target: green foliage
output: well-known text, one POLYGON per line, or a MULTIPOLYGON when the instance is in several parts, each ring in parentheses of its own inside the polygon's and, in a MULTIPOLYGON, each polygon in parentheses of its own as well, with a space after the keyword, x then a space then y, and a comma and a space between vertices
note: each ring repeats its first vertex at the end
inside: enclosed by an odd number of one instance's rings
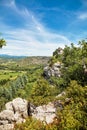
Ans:
POLYGON ((87 41, 83 40, 81 41, 79 41, 79 46, 80 44, 82 51, 81 49, 82 53, 81 51, 82 55, 82 56, 87 58, 87 41))
POLYGON ((67 96, 67 98, 71 98, 71 102, 68 104, 64 105, 64 107, 62 111, 58 112, 58 115, 61 119, 61 121, 59 125, 59 128, 65 130, 70 130, 68 129, 75 130, 86 130, 87 126, 87 108, 86 110, 87 106, 87 87, 83 87, 79 85, 78 85, 76 81, 71 81, 70 85, 69 86, 66 90, 67 96))
POLYGON ((49 66, 51 67, 56 61, 57 63, 57 60, 54 55, 53 57, 51 57, 49 61, 49 66))
POLYGON ((51 67, 55 62, 60 61, 63 65, 61 69, 61 73, 62 73, 61 77, 51 77, 48 81, 42 77, 43 69, 43 65, 34 65, 27 66, 30 64, 27 58, 19 63, 19 61, 17 62, 13 61, 12 64, 4 61, 4 64, 1 62, 0 68, 4 70, 7 69, 12 70, 10 71, 15 70, 16 72, 15 74, 8 72, 8 73, 4 71, 3 75, 0 74, 0 110, 2 110, 3 109, 6 102, 11 100, 16 97, 21 97, 27 99, 32 102, 35 106, 46 104, 51 101, 56 100, 56 95, 62 92, 63 91, 65 91, 66 95, 62 97, 58 97, 59 100, 61 100, 63 108, 62 110, 58 109, 57 113, 58 121, 60 121, 56 123, 56 125, 54 121, 53 124, 45 125, 41 122, 34 119, 30 118, 24 123, 15 125, 15 129, 13 130, 87 130, 87 79, 87 75, 86 71, 87 67, 87 42, 83 40, 79 42, 79 46, 75 47, 73 43, 69 46, 65 46, 63 53, 60 53, 60 48, 53 52, 53 57, 50 59, 49 64, 51 67), (66 97, 71 100, 69 101, 71 102, 66 103, 66 97))
POLYGON ((79 130, 79 126, 80 128, 81 126, 80 122, 76 119, 74 118, 74 114, 73 113, 75 112, 76 114, 76 111, 73 112, 72 113, 70 109, 72 109, 68 106, 66 106, 62 112, 61 117, 61 124, 60 122, 59 128, 63 129, 64 130, 79 130))
POLYGON ((49 84, 45 79, 41 78, 36 81, 38 82, 35 82, 35 84, 33 86, 31 94, 32 99, 34 104, 36 105, 40 105, 48 103, 51 99, 52 101, 52 99, 54 96, 56 92, 55 89, 55 87, 50 85, 49 84))
POLYGON ((62 57, 63 49, 59 47, 60 48, 56 49, 53 53, 53 56, 60 61, 62 57))
POLYGON ((23 91, 24 88, 28 81, 27 82, 27 77, 24 75, 18 77, 16 77, 18 78, 13 81, 6 82, 8 83, 0 87, 0 98, 1 96, 0 101, 0 112, 4 107, 5 103, 13 99, 14 98, 19 96, 20 97, 24 97, 25 91, 23 91))
POLYGON ((70 80, 77 80, 78 82, 79 83, 84 86, 85 85, 87 84, 87 79, 86 81, 87 77, 87 74, 86 74, 83 66, 85 66, 83 65, 87 66, 87 50, 86 52, 87 48, 87 42, 83 40, 83 41, 80 42, 81 47, 80 45, 80 47, 75 47, 74 44, 71 44, 71 47, 65 46, 63 55, 63 59, 62 62, 63 62, 65 71, 63 71, 63 77, 66 77, 70 80))
POLYGON ((62 59, 63 55, 62 56, 63 52, 63 49, 59 47, 60 48, 56 49, 53 53, 53 55, 50 59, 49 62, 49 66, 52 66, 55 62, 60 61, 61 63, 62 59))
POLYGON ((58 130, 58 129, 57 125, 53 124, 47 125, 40 121, 35 119, 29 118, 28 118, 25 123, 21 124, 16 124, 14 130, 58 130))
POLYGON ((41 122, 31 118, 30 118, 28 119, 27 120, 27 121, 21 125, 22 124, 19 124, 15 126, 14 130, 46 130, 44 128, 46 127, 42 124, 44 123, 41 123, 41 122))
POLYGON ((79 42, 79 46, 75 47, 73 43, 71 43, 71 46, 67 46, 67 44, 64 49, 62 54, 59 54, 58 52, 58 48, 53 54, 53 56, 49 62, 51 66, 52 65, 56 62, 54 61, 59 61, 62 63, 61 74, 62 72, 61 80, 60 79, 61 78, 58 78, 59 82, 60 83, 56 82, 55 80, 55 84, 57 83, 57 85, 61 87, 61 86, 62 85, 62 86, 67 87, 71 80, 75 80, 80 84, 83 86, 87 85, 87 42, 84 40, 83 40, 79 42), (64 82, 61 84, 61 82, 62 80, 64 82))
POLYGON ((0 40, 0 48, 3 48, 1 47, 6 46, 6 42, 3 38, 1 39, 0 40))
POLYGON ((55 86, 57 87, 55 88, 57 88, 59 92, 64 91, 62 90, 66 87, 64 86, 67 86, 67 80, 63 79, 65 78, 59 77, 51 77, 49 80, 49 82, 55 86))

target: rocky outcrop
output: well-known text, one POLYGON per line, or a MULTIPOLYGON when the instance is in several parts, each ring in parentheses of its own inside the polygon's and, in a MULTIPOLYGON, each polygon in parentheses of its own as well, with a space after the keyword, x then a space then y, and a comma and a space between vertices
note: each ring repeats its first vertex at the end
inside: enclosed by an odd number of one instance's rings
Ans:
POLYGON ((6 110, 3 110, 0 114, 0 130, 10 130, 14 127, 14 123, 20 123, 25 122, 26 117, 28 117, 28 111, 27 113, 28 107, 28 102, 26 100, 19 98, 14 99, 13 101, 6 103, 5 108, 6 106, 6 110))
POLYGON ((20 123, 25 122, 26 118, 31 115, 32 117, 40 120, 43 121, 43 122, 48 124, 53 122, 53 121, 56 116, 56 106, 55 108, 54 103, 50 103, 47 105, 40 106, 36 107, 32 104, 30 103, 27 102, 29 101, 19 98, 14 99, 13 101, 6 103, 5 108, 6 106, 6 110, 3 110, 0 114, 0 130, 10 130, 14 128, 14 124, 16 123, 20 123))
POLYGON ((6 106, 6 110, 3 110, 0 114, 0 130, 10 130, 14 128, 14 124, 16 123, 20 123, 25 122, 26 118, 31 115, 32 117, 40 120, 48 124, 53 122, 53 121, 56 116, 56 106, 55 108, 54 103, 49 103, 48 105, 38 106, 40 107, 35 107, 33 104, 29 103, 27 102, 29 101, 19 98, 14 99, 13 101, 6 103, 5 108, 6 106))
POLYGON ((14 124, 7 124, 3 125, 0 125, 0 130, 12 130, 14 128, 14 124))
POLYGON ((32 113, 32 117, 36 118, 36 119, 40 120, 45 123, 48 124, 53 122, 55 117, 56 117, 56 113, 55 115, 56 111, 56 109, 54 105, 54 103, 51 103, 51 102, 47 105, 40 106, 35 109, 34 113, 32 113))
POLYGON ((28 116, 27 111, 27 107, 28 103, 25 99, 17 98, 15 99, 11 102, 9 102, 4 106, 6 106, 6 110, 9 110, 14 112, 14 115, 20 114, 23 118, 26 118, 28 116))
POLYGON ((61 75, 61 71, 60 70, 62 66, 60 62, 58 62, 54 63, 50 68, 50 66, 46 66, 44 69, 43 75, 47 78, 52 77, 50 76, 60 77, 61 75))
MULTIPOLYGON (((43 123, 48 124, 53 122, 54 120, 55 118, 56 120, 56 110, 59 110, 57 109, 61 110, 63 109, 63 105, 61 100, 57 100, 53 102, 50 102, 49 104, 36 107, 32 104, 30 103, 26 100, 19 98, 14 99, 13 101, 6 103, 5 108, 6 106, 6 110, 3 110, 0 114, 0 130, 12 130, 14 128, 14 124, 17 123, 21 123, 25 122, 27 117, 29 116, 33 116, 32 117, 42 121, 43 123)), ((70 98, 66 98, 65 101, 65 105, 67 105, 71 100, 70 98)), ((66 94, 67 93, 63 92, 59 95, 57 96, 60 97, 66 95, 66 94)))

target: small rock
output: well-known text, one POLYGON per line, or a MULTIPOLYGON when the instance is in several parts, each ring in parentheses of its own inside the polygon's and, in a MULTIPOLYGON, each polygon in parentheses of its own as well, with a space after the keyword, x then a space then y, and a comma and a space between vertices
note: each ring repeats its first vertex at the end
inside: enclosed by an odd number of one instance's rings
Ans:
POLYGON ((53 64, 52 67, 48 66, 47 65, 44 69, 43 75, 47 78, 52 77, 50 76, 60 77, 61 75, 61 71, 60 70, 62 66, 60 62, 57 62, 53 64))
POLYGON ((32 113, 32 117, 36 118, 37 119, 42 121, 43 122, 48 124, 53 122, 53 121, 56 116, 55 111, 56 113, 56 108, 55 108, 53 103, 49 103, 48 105, 45 105, 37 107, 34 113, 32 113))
POLYGON ((3 110, 0 114, 0 120, 7 120, 12 122, 13 120, 14 122, 14 112, 10 110, 3 110))
POLYGON ((5 104, 5 106, 6 110, 10 110, 13 111, 13 109, 12 102, 9 102, 5 104))
POLYGON ((64 91, 63 92, 57 95, 56 98, 63 96, 67 95, 66 94, 64 91))
POLYGON ((3 125, 0 125, 0 130, 12 130, 14 128, 14 124, 7 124, 3 125))
POLYGON ((3 125, 8 124, 8 120, 0 120, 0 125, 3 125))

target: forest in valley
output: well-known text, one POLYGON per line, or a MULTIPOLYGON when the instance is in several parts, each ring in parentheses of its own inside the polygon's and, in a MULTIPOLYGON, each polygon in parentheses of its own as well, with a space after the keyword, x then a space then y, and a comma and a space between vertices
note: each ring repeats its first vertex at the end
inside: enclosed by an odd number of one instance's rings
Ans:
MULTIPOLYGON (((63 109, 57 109, 56 114, 57 116, 57 120, 50 124, 45 124, 42 122, 38 120, 36 120, 31 117, 27 118, 25 123, 20 124, 16 124, 14 130, 87 130, 87 41, 83 40, 78 42, 78 46, 75 46, 75 44, 71 43, 71 46, 65 46, 62 52, 63 53, 60 53, 61 47, 56 49, 53 53, 53 57, 18 57, 12 58, 4 57, 0 57, 0 111, 4 110, 5 104, 10 101, 17 97, 20 97, 27 100, 36 106, 47 104, 50 102, 54 102, 60 99, 63 109), (44 67, 48 65, 51 69, 51 67, 58 62, 61 64, 60 71, 61 72, 60 76, 52 76, 46 77, 46 75, 44 75, 44 67), (67 93, 61 97, 57 97, 58 93, 59 94, 63 92, 67 93), (65 102, 65 99, 70 99, 69 102, 65 102)), ((2 41, 0 41, 0 48, 4 49, 3 48, 3 45, 5 45, 5 42, 2 38, 2 41)))

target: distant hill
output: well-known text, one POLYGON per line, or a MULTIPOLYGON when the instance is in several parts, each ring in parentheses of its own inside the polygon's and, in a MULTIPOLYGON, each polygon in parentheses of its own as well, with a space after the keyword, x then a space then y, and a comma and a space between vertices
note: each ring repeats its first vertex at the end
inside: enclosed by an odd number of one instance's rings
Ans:
POLYGON ((25 58, 27 56, 16 56, 3 54, 0 54, 0 58, 12 59, 16 59, 25 58))
POLYGON ((29 56, 31 57, 25 56, 18 56, 4 55, 0 55, 0 64, 2 65, 4 62, 6 65, 10 65, 11 63, 11 65, 15 63, 16 65, 23 66, 36 65, 42 65, 40 64, 44 65, 47 64, 50 58, 51 57, 41 56, 29 56))
POLYGON ((41 64, 46 65, 48 62, 50 58, 51 57, 41 56, 30 56, 32 57, 27 57, 23 58, 18 61, 19 65, 24 66, 24 64, 29 65, 36 64, 37 65, 41 64))

